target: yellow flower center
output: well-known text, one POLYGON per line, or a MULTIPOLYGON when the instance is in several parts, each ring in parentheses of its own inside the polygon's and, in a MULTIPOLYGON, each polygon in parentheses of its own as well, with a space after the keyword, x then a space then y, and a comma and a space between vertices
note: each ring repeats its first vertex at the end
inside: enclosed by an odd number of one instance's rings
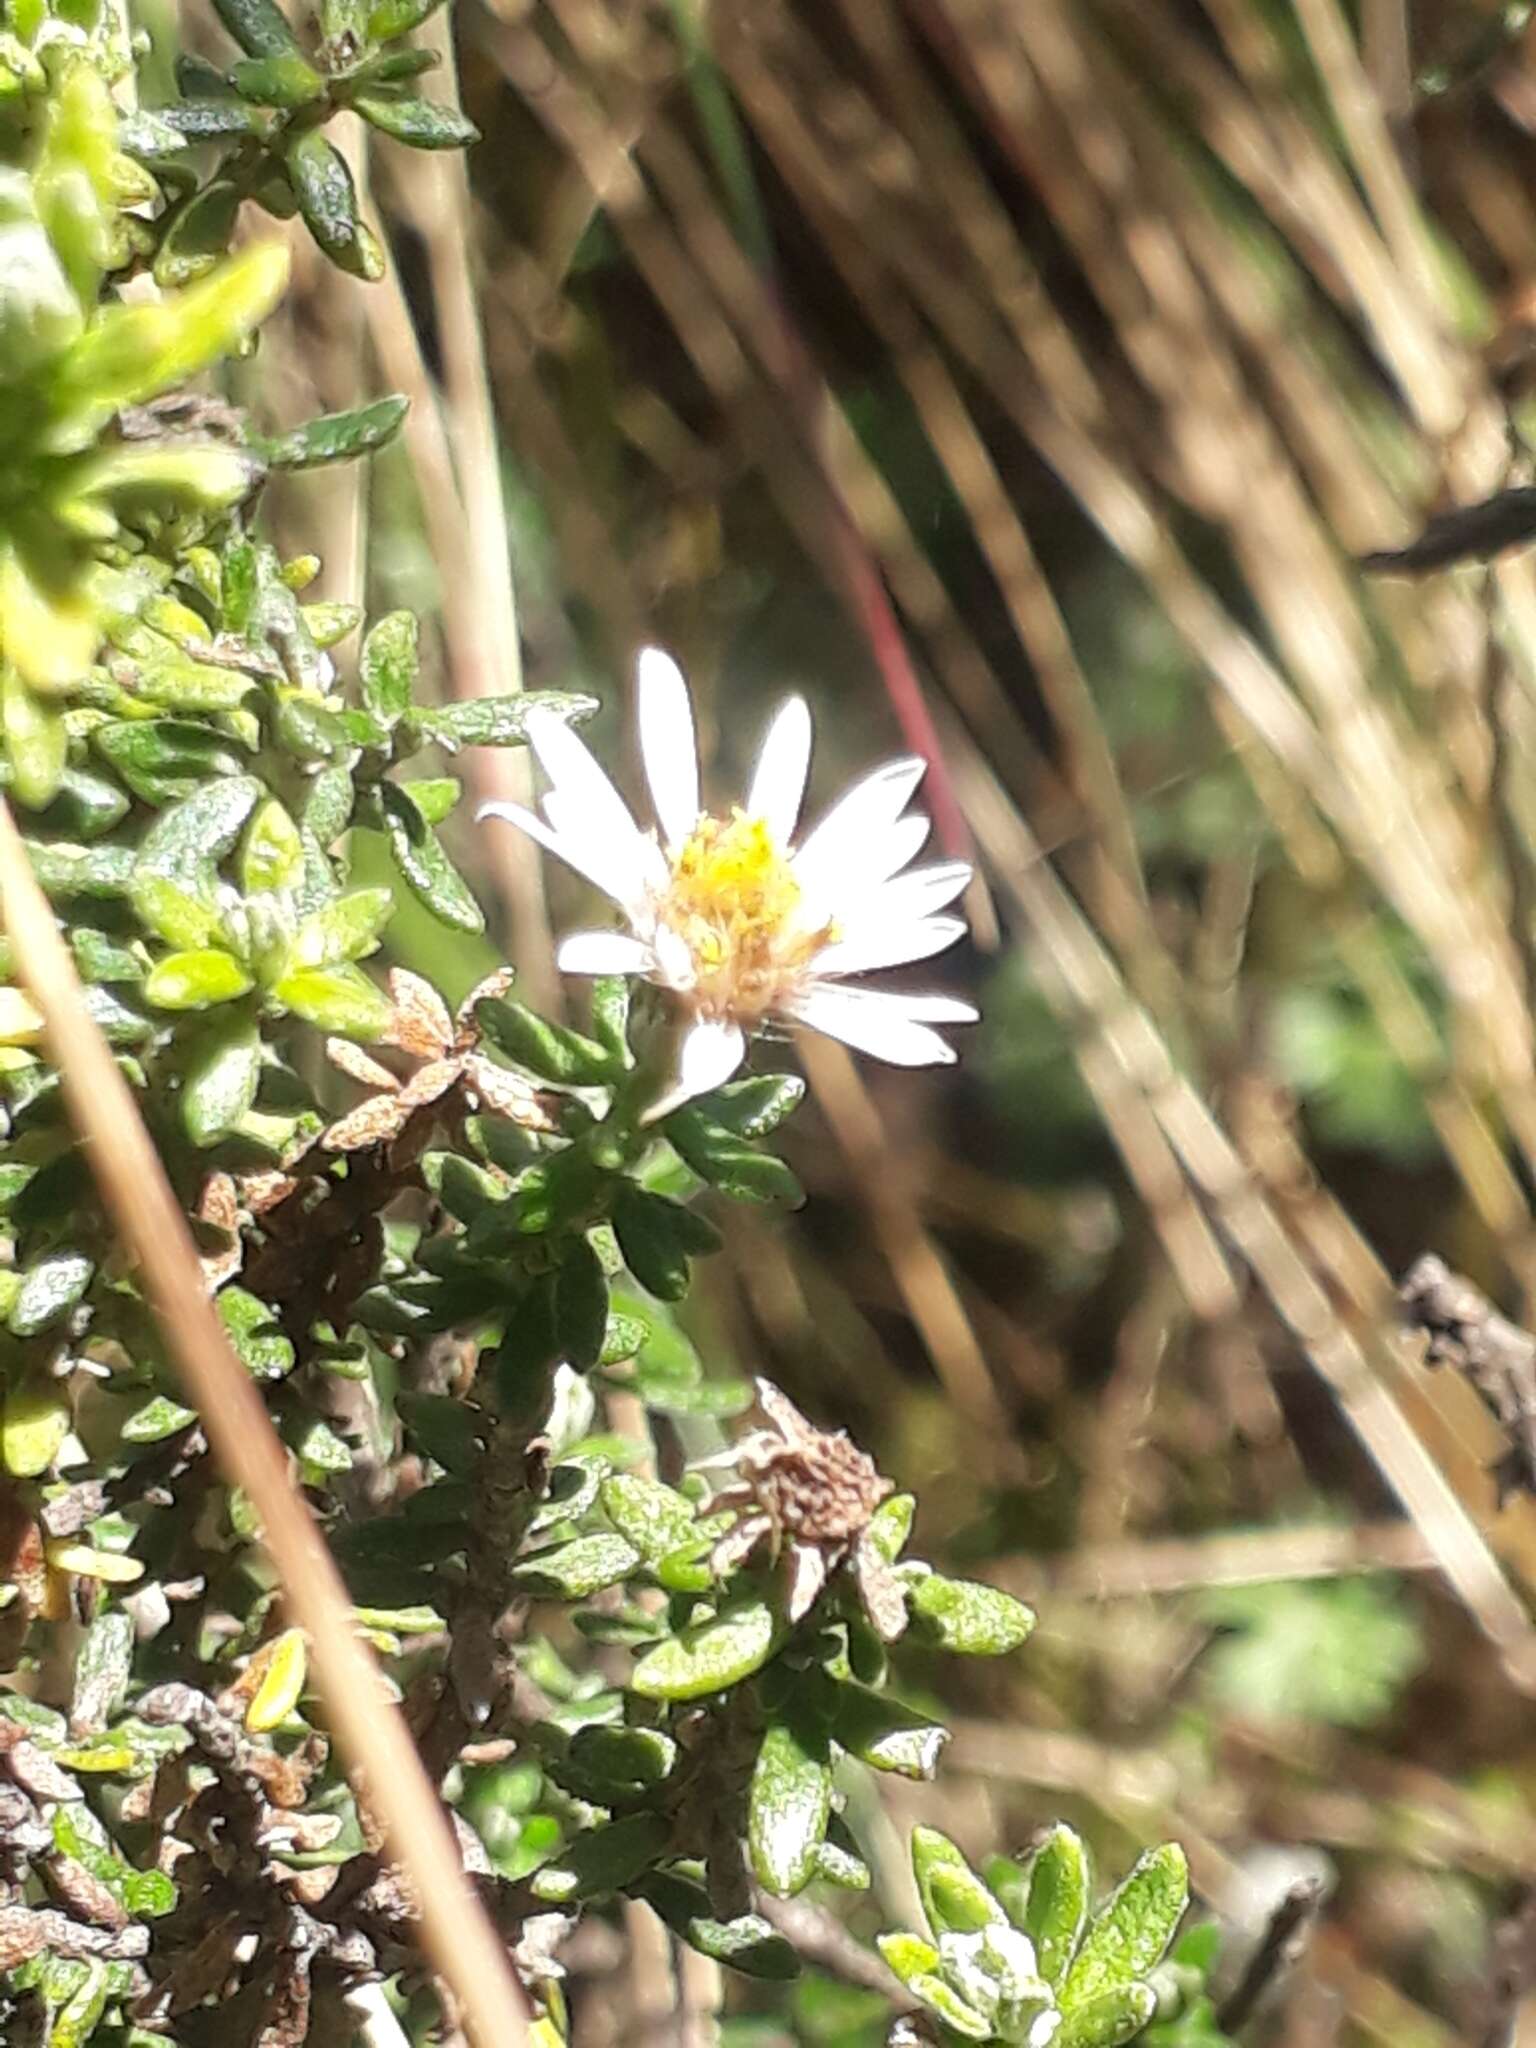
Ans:
POLYGON ((831 925, 807 929, 802 916, 802 891, 789 860, 764 819, 745 816, 738 808, 727 821, 704 816, 675 856, 668 888, 658 908, 658 918, 685 943, 693 966, 696 997, 707 1011, 750 1023, 760 1019, 794 988, 809 960, 833 938, 831 925))

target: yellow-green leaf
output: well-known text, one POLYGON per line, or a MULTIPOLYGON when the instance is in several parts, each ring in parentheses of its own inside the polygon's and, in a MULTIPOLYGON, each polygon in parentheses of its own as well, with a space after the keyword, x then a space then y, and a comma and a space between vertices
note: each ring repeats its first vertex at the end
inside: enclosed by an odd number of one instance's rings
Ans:
POLYGON ((155 1007, 177 1010, 201 1009, 233 999, 249 991, 253 984, 249 971, 229 953, 215 947, 172 953, 156 964, 143 983, 144 998, 155 1007))
POLYGON ((302 1693, 307 1675, 307 1642, 302 1630, 295 1628, 284 1632, 261 1652, 262 1664, 260 1679, 248 1702, 244 1718, 246 1729, 253 1733, 267 1733, 280 1726, 294 1710, 302 1693))

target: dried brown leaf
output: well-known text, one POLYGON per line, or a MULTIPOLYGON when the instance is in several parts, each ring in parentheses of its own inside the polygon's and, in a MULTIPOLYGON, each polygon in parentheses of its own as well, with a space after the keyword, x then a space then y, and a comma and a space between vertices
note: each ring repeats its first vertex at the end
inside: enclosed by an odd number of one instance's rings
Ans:
POLYGON ((337 1069, 371 1090, 391 1092, 399 1087, 398 1079, 385 1067, 352 1041, 337 1037, 329 1037, 325 1044, 326 1057, 337 1069))
POLYGON ((454 1027, 445 1003, 428 982, 408 970, 396 967, 390 970, 389 981, 395 1009, 394 1021, 384 1041, 425 1060, 439 1058, 453 1051, 454 1027))

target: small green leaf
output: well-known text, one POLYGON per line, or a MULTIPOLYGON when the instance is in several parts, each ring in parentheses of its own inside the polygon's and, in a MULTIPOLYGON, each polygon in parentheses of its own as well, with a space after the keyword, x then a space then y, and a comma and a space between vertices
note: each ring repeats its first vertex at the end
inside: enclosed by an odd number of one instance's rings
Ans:
POLYGON ((422 1164, 423 1176, 446 1210, 460 1221, 471 1222, 489 1207, 507 1200, 506 1183, 493 1173, 454 1153, 431 1152, 423 1155, 422 1164))
POLYGON ((350 822, 354 799, 354 786, 351 771, 340 764, 320 769, 311 782, 301 810, 302 827, 322 850, 328 849, 350 822))
POLYGON ((0 1418, 0 1463, 13 1478, 36 1479, 49 1471, 72 1429, 72 1407, 62 1384, 55 1381, 31 1381, 5 1390, 0 1418))
POLYGON ((357 113, 382 133, 410 147, 429 151, 466 147, 479 139, 479 129, 455 109, 414 96, 395 96, 384 90, 357 94, 352 103, 357 113))
POLYGON ((671 1822, 662 1815, 641 1813, 617 1820, 578 1836, 558 1861, 547 1864, 533 1875, 530 1886, 540 1899, 561 1904, 626 1890, 667 1852, 671 1836, 671 1822))
POLYGON ((47 814, 47 827, 72 838, 85 841, 96 838, 121 821, 128 811, 128 798, 116 784, 80 768, 66 767, 61 777, 59 791, 47 814))
POLYGON ((597 699, 581 695, 552 692, 525 692, 514 695, 486 695, 442 706, 418 707, 412 721, 431 739, 451 751, 465 745, 526 745, 528 716, 535 710, 565 719, 570 724, 591 716, 598 708, 597 699))
POLYGON ((934 1974, 940 1966, 941 1959, 937 1949, 917 1935, 903 1931, 880 1934, 877 1938, 877 1946, 888 1967, 903 1985, 911 1986, 915 1980, 934 1974))
POLYGON ((1072 2015, 1093 2001, 1122 1992, 1148 1975, 1166 1952, 1188 1903, 1188 1872, 1184 1852, 1175 1844, 1166 1844, 1144 1853, 1121 1884, 1091 1920, 1060 1994, 1062 2009, 1072 2015))
POLYGON ((677 1301, 687 1292, 690 1254, 716 1250, 721 1240, 711 1224, 680 1204, 642 1189, 628 1180, 621 1182, 614 1200, 613 1227, 626 1264, 638 1282, 661 1301, 677 1301))
POLYGON ((1017 1891, 999 1886, 999 1893, 1014 1924, 1029 1937, 1035 1948, 1040 1975, 1056 1990, 1063 1984, 1081 1938, 1091 1897, 1092 1873, 1087 1849, 1076 1832, 1063 1823, 1055 1825, 1033 1851, 1021 1873, 1017 1891))
POLYGON ((84 1007, 112 1046, 134 1045, 153 1035, 155 1027, 151 1021, 119 1000, 106 988, 88 986, 84 992, 84 1007))
POLYGON ((618 1067, 626 1068, 633 1062, 627 1037, 632 994, 629 981, 623 976, 596 977, 591 986, 590 1003, 593 1032, 618 1067))
POLYGON ((215 10, 227 31, 247 54, 255 56, 298 53, 298 44, 283 14, 273 0, 214 0, 215 10))
POLYGON ((825 1839, 817 1849, 815 1875, 818 1880, 851 1891, 868 1891, 872 1882, 871 1870, 861 1859, 837 1843, 825 1839))
POLYGON ((1061 2027, 1053 2039, 1052 2048, 1117 2048, 1143 2031, 1155 2017, 1158 2002, 1154 1990, 1142 1982, 1107 1991, 1066 2013, 1061 2027))
POLYGON ((83 2048, 93 2037, 106 2006, 113 1982, 108 1966, 91 1958, 76 1965, 81 1980, 71 1988, 52 2015, 48 2033, 48 2048, 83 2048))
POLYGON ((393 1008, 386 996, 356 966, 345 964, 322 970, 299 970, 283 976, 271 993, 291 1012, 326 1032, 364 1041, 381 1038, 393 1023, 393 1008))
POLYGON ((697 1100, 696 1108, 712 1123, 741 1139, 756 1140, 770 1135, 795 1111, 805 1095, 805 1082, 795 1075, 763 1075, 741 1078, 697 1100))
POLYGON ((638 1317, 626 1313, 614 1312, 608 1316, 599 1364, 606 1367, 622 1363, 635 1358, 647 1341, 650 1326, 638 1317))
POLYGON ((183 951, 203 950, 225 936, 222 918, 216 905, 201 895, 195 895, 163 875, 149 870, 134 873, 130 890, 133 906, 143 924, 167 943, 183 951))
POLYGON ((111 721, 93 728, 90 742, 140 800, 158 807, 184 799, 198 784, 216 777, 238 775, 242 765, 241 755, 223 735, 189 721, 169 719, 111 721))
POLYGON ((610 1806, 618 1801, 645 1799, 670 1775, 678 1757, 678 1745, 665 1733, 647 1728, 594 1726, 581 1729, 572 1739, 567 1757, 550 1766, 563 1785, 595 1803, 610 1806))
POLYGON ((284 805, 274 796, 259 803, 246 829, 240 855, 239 870, 240 885, 245 894, 278 891, 295 887, 303 868, 303 847, 299 828, 284 805))
POLYGON ((325 81, 297 51, 285 51, 265 56, 249 57, 236 62, 231 72, 231 81, 242 98, 254 104, 289 110, 308 105, 325 96, 325 81))
POLYGON ((614 1077, 615 1063, 606 1047, 563 1026, 549 1022, 521 1004, 499 997, 488 997, 476 1004, 476 1021, 486 1038, 498 1051, 539 1078, 570 1086, 598 1085, 614 1077))
POLYGON ((143 983, 144 999, 156 1008, 176 1010, 199 1010, 234 999, 248 992, 254 984, 248 970, 228 952, 214 947, 172 953, 155 964, 143 983))
POLYGON ((46 844, 27 841, 27 855, 40 886, 51 897, 83 897, 100 900, 123 897, 128 892, 133 874, 135 857, 132 848, 115 846, 86 847, 60 842, 46 844))
MULTIPOLYGON (((153 280, 164 289, 175 289, 208 274, 228 252, 243 195, 234 179, 216 179, 206 186, 191 192, 168 216, 153 265, 153 280)), ((176 126, 188 140, 202 140, 206 135, 249 134, 262 118, 242 103, 209 102, 189 103, 167 111, 177 115, 176 126)))
POLYGON ((131 947, 120 944, 102 931, 83 925, 75 925, 68 933, 77 968, 83 980, 92 983, 137 983, 142 977, 142 961, 131 947))
POLYGON ((211 892, 216 864, 232 850, 252 810, 267 792, 254 776, 231 776, 201 786, 163 812, 147 832, 139 852, 139 871, 161 876, 196 894, 207 895, 211 892))
POLYGON ((478 934, 484 930, 484 917, 476 900, 419 811, 402 788, 387 782, 376 785, 374 796, 394 860, 411 889, 439 921, 453 929, 478 934))
POLYGON ((906 1588, 915 1637, 957 1654, 977 1656, 1003 1655, 1017 1648, 1027 1639, 1036 1619, 1030 1608, 1004 1592, 977 1582, 951 1580, 933 1572, 912 1580, 906 1588))
POLYGON ((934 1828, 919 1826, 912 1829, 911 1852, 913 1872, 930 1929, 938 1937, 948 1933, 971 1934, 1005 1920, 1003 1908, 950 1839, 934 1828))
POLYGON ((216 1298, 219 1315, 235 1350, 250 1376, 259 1381, 277 1381, 291 1371, 295 1362, 294 1347, 271 1308, 254 1295, 237 1286, 225 1286, 216 1298))
MULTIPOLYGON (((179 656, 169 655, 136 664, 129 689, 133 697, 175 713, 231 712, 239 708, 253 686, 253 679, 237 671, 197 662, 179 656)), ((175 474, 154 477, 152 481, 167 492, 179 481, 175 474)), ((250 470, 230 474, 248 490, 250 470)))
POLYGON ((330 1425, 318 1416, 299 1416, 285 1426, 285 1433, 290 1439, 301 1464, 317 1475, 323 1476, 351 1470, 354 1458, 349 1447, 330 1425))
POLYGON ((152 1444, 179 1433, 197 1420, 196 1412, 163 1395, 156 1395, 130 1414, 122 1424, 121 1435, 126 1441, 138 1444, 152 1444))
POLYGON ((391 729, 411 708, 418 675, 419 663, 417 621, 413 613, 401 610, 387 615, 374 625, 365 639, 361 659, 361 689, 364 706, 386 730, 391 729))
POLYGON ((183 1072, 181 1110, 184 1127, 193 1144, 200 1148, 214 1144, 234 1130, 254 1103, 259 1083, 262 1059, 262 1042, 254 1019, 244 1013, 221 1018, 199 1033, 189 1048, 183 1072))
POLYGON ((664 1124, 666 1135, 686 1164, 702 1179, 733 1199, 796 1205, 804 1201, 804 1190, 791 1170, 778 1157, 757 1151, 712 1122, 692 1105, 674 1113, 664 1124))
POLYGON ((663 1483, 635 1473, 619 1473, 603 1481, 599 1496, 605 1514, 648 1563, 654 1563, 690 1538, 695 1530, 695 1511, 689 1502, 663 1483))
POLYGON ((555 1282, 555 1319, 561 1349, 571 1365, 579 1371, 589 1370, 599 1362, 607 1330, 608 1288, 598 1257, 584 1236, 570 1238, 562 1251, 555 1282))
POLYGON ((727 1689, 764 1666, 776 1650, 781 1626, 773 1610, 762 1600, 746 1599, 729 1604, 717 1617, 689 1626, 642 1657, 631 1674, 630 1688, 645 1697, 672 1701, 689 1700, 727 1689))
MULTIPOLYGON (((384 274, 384 257, 376 238, 361 218, 352 174, 342 154, 315 128, 307 128, 289 137, 284 152, 284 163, 303 218, 320 249, 344 272, 374 282, 384 274)), ((224 5, 234 5, 236 0, 224 0, 224 5)))
POLYGON ((531 1396, 544 1402, 541 1416, 547 1413, 546 1373, 559 1357, 552 1275, 536 1278, 508 1315, 503 1336, 494 1358, 494 1371, 498 1405, 504 1414, 519 1414, 531 1396))
POLYGON ((301 616, 318 649, 328 650, 354 634, 361 624, 364 615, 361 607, 345 603, 318 600, 301 607, 301 616))
POLYGON ((840 1683, 832 1730, 838 1742, 858 1759, 876 1768, 918 1781, 933 1777, 942 1750, 949 1739, 949 1730, 890 1697, 851 1683, 840 1683))
POLYGON ((260 127, 261 117, 232 94, 221 74, 213 74, 224 96, 194 94, 174 103, 154 110, 156 119, 165 122, 173 132, 189 141, 213 141, 252 134, 260 127))
POLYGON ((135 1637, 132 1619, 126 1611, 117 1608, 98 1615, 87 1630, 75 1657, 70 1712, 70 1732, 75 1738, 102 1731, 125 1698, 131 1672, 135 1637))
POLYGON ((354 890, 321 907, 301 923, 290 946, 288 971, 322 969, 349 962, 375 950, 395 909, 394 895, 386 886, 354 890))
POLYGON ((13 666, 0 666, 0 732, 11 773, 11 787, 20 806, 37 812, 51 806, 59 792, 67 761, 68 739, 63 710, 32 690, 13 666))
POLYGON ((759 1915, 746 1914, 725 1923, 712 1916, 708 1895, 699 1883, 670 1871, 665 1873, 650 1872, 632 1888, 651 1905, 661 1919, 696 1950, 742 1974, 766 1982, 786 1982, 799 1974, 800 1964, 792 1946, 759 1915))
POLYGON ((25 1270, 20 1291, 7 1317, 9 1330, 17 1337, 32 1337, 61 1321, 82 1298, 95 1272, 95 1262, 83 1253, 62 1250, 47 1254, 25 1270))
POLYGON ((895 1564, 909 1537, 916 1508, 915 1496, 903 1493, 890 1496, 875 1509, 868 1526, 867 1539, 879 1558, 887 1565, 895 1564))
POLYGON ((537 1591, 572 1600, 585 1598, 605 1587, 625 1580, 641 1562, 638 1551, 617 1533, 599 1532, 576 1538, 553 1549, 522 1561, 514 1568, 513 1577, 519 1583, 537 1591))
POLYGON ((391 41, 416 29, 442 4, 444 0, 377 0, 368 15, 367 28, 369 41, 377 43, 391 41))
POLYGON ((749 1796, 748 1839, 753 1868, 767 1892, 785 1899, 799 1893, 816 1873, 818 1851, 824 1839, 831 1810, 832 1775, 826 1733, 810 1724, 809 1715, 776 1722, 767 1730, 754 1767, 749 1796))
POLYGON ((396 1405, 413 1438, 427 1454, 454 1476, 468 1478, 473 1473, 482 1448, 473 1411, 461 1400, 446 1395, 406 1391, 396 1397, 396 1405))
POLYGON ((428 826, 438 825, 451 814, 462 796, 463 786, 459 779, 448 777, 413 778, 398 785, 415 806, 428 826))
POLYGON ((993 2038, 993 2028, 990 2020, 959 1995, 943 1978, 938 1976, 919 1975, 912 1978, 907 1987, 914 1995, 939 2016, 946 2026, 966 2039, 987 2041, 993 2038))

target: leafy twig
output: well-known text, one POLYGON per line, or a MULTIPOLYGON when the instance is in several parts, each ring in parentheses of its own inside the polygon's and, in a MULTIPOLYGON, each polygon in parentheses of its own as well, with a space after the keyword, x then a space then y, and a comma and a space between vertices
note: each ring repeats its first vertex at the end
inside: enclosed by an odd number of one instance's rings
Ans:
POLYGON ((253 1381, 240 1365, 208 1295, 191 1234, 132 1096, 84 1002, 78 976, 31 869, 8 806, 0 803, 0 911, 23 980, 41 1011, 67 1103, 121 1237, 137 1256, 145 1288, 217 1456, 256 1508, 294 1616, 310 1635, 315 1676, 341 1747, 361 1766, 387 1839, 419 1894, 424 1942, 458 2002, 478 2048, 506 2048, 525 2039, 527 2007, 506 1955, 465 1876, 454 1838, 399 1713, 389 1704, 375 1663, 355 1632, 349 1602, 333 1560, 291 1480, 288 1458, 253 1381))

